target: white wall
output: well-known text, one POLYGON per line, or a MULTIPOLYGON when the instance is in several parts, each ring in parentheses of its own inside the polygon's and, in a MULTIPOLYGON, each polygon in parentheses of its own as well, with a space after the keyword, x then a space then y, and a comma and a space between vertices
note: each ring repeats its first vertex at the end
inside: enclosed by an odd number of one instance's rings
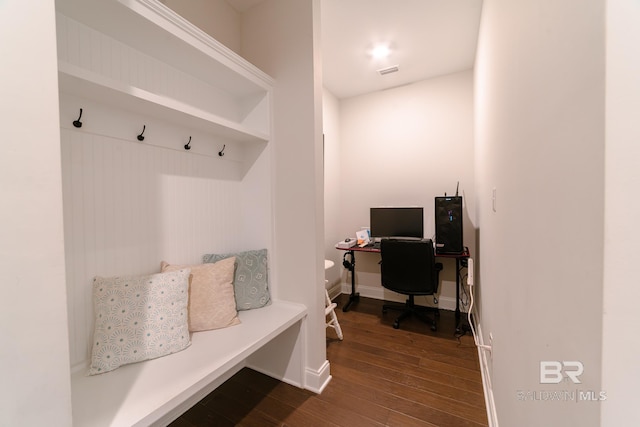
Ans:
POLYGON ((2 191, 2 206, 0 213, 0 263, 3 274, 2 295, 0 306, 0 379, 0 425, 13 426, 71 425, 71 409, 66 305, 59 134, 58 125, 58 96, 54 0, 27 2, 16 0, 0 1, 0 55, 4 65, 0 69, 0 115, 2 119, 0 130, 0 187, 2 191))
POLYGON ((606 237, 605 241, 602 388, 610 397, 602 406, 601 426, 640 425, 640 412, 637 408, 637 380, 640 376, 638 361, 640 354, 640 334, 627 332, 626 325, 636 325, 638 320, 637 303, 640 299, 640 289, 637 278, 637 244, 640 240, 640 230, 635 223, 640 216, 640 201, 636 195, 640 186, 640 170, 637 163, 640 158, 640 124, 638 120, 640 116, 640 57, 637 53, 640 36, 640 3, 631 0, 621 1, 607 1, 607 46, 605 184, 605 227, 606 237))
POLYGON ((600 418, 600 403, 540 400, 540 392, 591 391, 598 393, 602 390, 601 378, 604 168, 604 3, 596 0, 539 1, 531 0, 484 0, 475 78, 477 215, 479 225, 478 278, 482 297, 481 324, 485 344, 493 333, 492 382, 499 422, 504 426, 572 425, 596 426, 600 418), (582 383, 541 384, 539 363, 546 360, 583 362, 582 383), (494 187, 497 193, 497 211, 492 211, 491 196, 494 187))
MULTIPOLYGON (((340 172, 341 159, 340 154, 340 108, 339 101, 332 93, 325 89, 323 93, 323 109, 324 163, 324 195, 325 217, 325 232, 324 237, 325 245, 324 258, 334 261, 335 265, 325 272, 325 277, 329 282, 327 286, 331 289, 337 286, 339 288, 341 280, 340 275, 341 271, 342 253, 335 249, 335 244, 344 238, 341 233, 343 208, 340 203, 341 189, 342 182, 340 172)), ((331 297, 342 291, 338 288, 336 292, 331 292, 331 297)))
POLYGON ((240 54, 241 40, 240 35, 241 15, 224 0, 164 0, 163 3, 217 40, 236 53, 240 54))
POLYGON ((306 387, 316 390, 327 382, 329 372, 326 354, 324 307, 324 234, 322 160, 322 100, 319 49, 319 0, 266 0, 243 14, 242 55, 275 79, 274 96, 274 129, 275 195, 274 206, 279 289, 284 289, 288 299, 304 303, 310 309, 306 325, 307 340, 306 387))
MULTIPOLYGON (((424 206, 425 237, 433 238, 435 233, 434 196, 454 195, 458 181, 460 193, 464 198, 464 243, 475 254, 473 120, 473 73, 469 70, 400 87, 341 100, 339 105, 340 147, 339 183, 340 205, 337 233, 338 241, 353 235, 363 226, 369 226, 369 208, 377 206, 424 206)), ((383 289, 380 284, 379 254, 357 254, 356 278, 357 290, 364 296, 404 301, 405 297, 383 289)), ((450 309, 455 308, 455 265, 453 260, 443 260, 444 267, 440 291, 440 307, 450 309)), ((418 303, 425 304, 432 301, 432 297, 420 297, 418 303)), ((343 280, 348 280, 350 289, 350 277, 343 271, 343 280)), ((326 234, 335 240, 329 243, 335 244, 336 233, 326 234)))

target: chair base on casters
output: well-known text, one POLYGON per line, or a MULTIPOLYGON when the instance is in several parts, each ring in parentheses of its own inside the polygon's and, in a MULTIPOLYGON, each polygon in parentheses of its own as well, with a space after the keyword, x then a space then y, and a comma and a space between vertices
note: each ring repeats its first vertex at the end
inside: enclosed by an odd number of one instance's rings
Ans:
POLYGON ((404 306, 387 304, 384 304, 382 310, 384 314, 389 310, 398 310, 403 312, 395 320, 393 324, 393 329, 398 329, 400 325, 400 321, 410 316, 414 315, 426 323, 429 324, 432 331, 436 331, 437 327, 436 318, 439 318, 439 312, 437 308, 419 306, 415 304, 414 297, 413 295, 409 295, 404 306), (434 313, 434 318, 427 316, 427 313, 434 313))

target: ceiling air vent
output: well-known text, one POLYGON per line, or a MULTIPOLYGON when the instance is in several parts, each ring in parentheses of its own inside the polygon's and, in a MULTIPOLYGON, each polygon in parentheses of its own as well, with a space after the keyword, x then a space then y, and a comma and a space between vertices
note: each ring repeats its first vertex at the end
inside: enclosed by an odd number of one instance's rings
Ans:
POLYGON ((399 71, 399 67, 398 65, 394 65, 389 67, 377 70, 380 75, 384 75, 392 73, 399 71))

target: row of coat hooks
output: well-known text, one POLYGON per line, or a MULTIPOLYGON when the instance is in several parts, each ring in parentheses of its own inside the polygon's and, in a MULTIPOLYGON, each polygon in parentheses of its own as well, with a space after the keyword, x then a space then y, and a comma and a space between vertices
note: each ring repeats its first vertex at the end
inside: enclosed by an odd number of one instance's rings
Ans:
MULTIPOLYGON (((81 107, 78 119, 72 122, 73 126, 77 128, 81 128, 83 123, 81 121, 83 110, 81 107)), ((141 133, 137 135, 137 140, 142 142, 145 138, 144 133, 146 129, 146 125, 144 125, 141 133)), ((191 150, 191 145, 190 147, 192 137, 189 135, 189 141, 184 146, 184 150, 191 150)), ((226 147, 226 144, 224 144, 222 149, 217 153, 221 157, 225 155, 224 151, 226 147)))

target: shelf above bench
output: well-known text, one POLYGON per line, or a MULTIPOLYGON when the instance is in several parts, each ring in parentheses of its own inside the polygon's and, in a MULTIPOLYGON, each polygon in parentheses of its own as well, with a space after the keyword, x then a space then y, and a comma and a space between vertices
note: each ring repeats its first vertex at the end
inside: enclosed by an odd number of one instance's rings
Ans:
POLYGON ((55 9, 64 15, 100 32, 110 38, 117 40, 135 49, 172 66, 211 85, 220 87, 240 97, 250 96, 269 89, 273 84, 273 79, 157 0, 57 0, 55 9))
POLYGON ((59 60, 59 86, 61 92, 99 101, 106 104, 126 110, 164 120, 189 128, 194 128, 229 141, 248 143, 268 143, 269 135, 263 132, 255 131, 232 121, 171 98, 128 85, 59 60))

